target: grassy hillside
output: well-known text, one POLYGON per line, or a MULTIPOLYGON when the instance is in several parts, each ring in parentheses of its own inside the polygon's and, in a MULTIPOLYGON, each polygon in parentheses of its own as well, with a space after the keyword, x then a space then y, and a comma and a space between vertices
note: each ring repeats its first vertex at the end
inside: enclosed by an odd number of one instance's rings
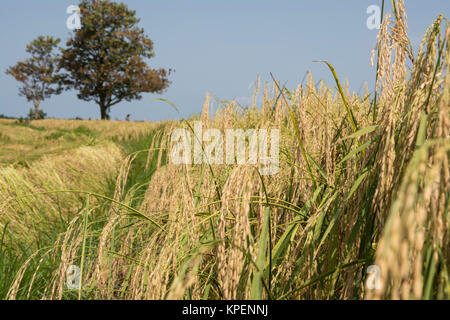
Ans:
POLYGON ((442 29, 444 17, 439 17, 426 33, 420 51, 413 57, 408 46, 401 7, 397 9, 397 18, 386 19, 379 37, 376 98, 367 92, 360 97, 342 86, 332 66, 324 64, 337 77, 333 87, 309 77, 306 84, 293 89, 282 88, 277 80, 256 88, 263 93, 263 104, 243 108, 231 101, 222 101, 215 117, 209 117, 210 103, 208 98, 200 118, 205 128, 217 128, 223 133, 227 128, 280 128, 280 171, 274 176, 260 176, 257 169, 261 165, 175 165, 170 161, 171 131, 181 127, 191 130, 193 119, 182 122, 146 123, 46 120, 23 124, 8 120, 1 120, 0 189, 0 297, 8 299, 377 299, 450 299, 449 133, 450 77, 450 28, 442 29), (366 287, 370 265, 379 266, 381 287, 375 291, 366 287), (80 286, 76 291, 67 287, 68 269, 72 264, 80 268, 80 286), (411 71, 407 67, 408 55, 411 60, 411 71))

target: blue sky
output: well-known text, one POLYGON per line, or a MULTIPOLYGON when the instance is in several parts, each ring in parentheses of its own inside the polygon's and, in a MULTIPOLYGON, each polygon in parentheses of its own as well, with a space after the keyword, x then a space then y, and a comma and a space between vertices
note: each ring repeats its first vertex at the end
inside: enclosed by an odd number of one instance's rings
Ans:
MULTIPOLYGON (((177 71, 171 76, 172 86, 162 95, 145 94, 141 101, 119 103, 111 109, 111 118, 124 119, 129 112, 134 120, 154 120, 176 119, 180 117, 172 108, 161 102, 154 102, 155 97, 169 99, 179 107, 182 118, 201 111, 206 92, 210 91, 221 99, 229 100, 237 98, 243 103, 251 97, 253 90, 250 86, 260 74, 263 81, 269 81, 271 72, 289 87, 294 87, 300 83, 309 69, 316 80, 325 79, 330 85, 334 82, 325 66, 311 61, 321 59, 331 61, 342 80, 348 77, 352 90, 359 91, 365 79, 373 88, 374 70, 370 65, 370 53, 375 43, 377 31, 368 29, 366 23, 368 16, 366 10, 369 5, 381 5, 381 0, 275 0, 122 0, 141 17, 140 25, 154 42, 156 56, 148 62, 153 67, 173 68, 177 71)), ((63 44, 71 34, 66 25, 67 17, 66 8, 72 4, 77 4, 78 0, 2 0, 0 14, 0 114, 12 116, 25 116, 33 105, 18 95, 18 82, 4 73, 9 66, 26 57, 25 46, 39 35, 50 35, 61 38, 63 44)), ((450 0, 406 0, 410 38, 416 51, 425 30, 440 13, 450 16, 450 0)), ((69 91, 43 102, 40 107, 52 118, 99 118, 99 110, 96 104, 78 100, 74 91, 69 91)))

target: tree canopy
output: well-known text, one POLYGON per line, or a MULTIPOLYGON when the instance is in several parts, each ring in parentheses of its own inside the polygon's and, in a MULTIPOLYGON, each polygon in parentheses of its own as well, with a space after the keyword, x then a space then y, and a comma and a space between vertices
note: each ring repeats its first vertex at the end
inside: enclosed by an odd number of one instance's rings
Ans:
POLYGON ((66 48, 62 50, 60 68, 66 71, 63 82, 67 87, 78 90, 78 98, 87 101, 94 101, 99 105, 102 119, 107 119, 109 109, 121 101, 129 101, 142 99, 142 93, 161 93, 171 84, 167 78, 170 72, 164 69, 153 69, 148 66, 146 61, 154 56, 153 43, 150 38, 146 36, 143 29, 138 27, 139 20, 136 16, 136 12, 128 9, 125 4, 113 2, 106 0, 82 0, 79 5, 82 25, 81 29, 75 30, 72 37, 67 41, 66 48))
POLYGON ((62 79, 58 73, 58 65, 59 57, 55 50, 60 40, 49 37, 40 36, 27 45, 26 50, 32 56, 23 61, 19 61, 13 66, 7 69, 6 73, 12 76, 23 85, 19 89, 19 94, 26 97, 28 101, 33 101, 35 109, 34 112, 34 118, 38 118, 42 112, 39 112, 39 106, 42 101, 54 94, 60 94, 63 90, 62 79))

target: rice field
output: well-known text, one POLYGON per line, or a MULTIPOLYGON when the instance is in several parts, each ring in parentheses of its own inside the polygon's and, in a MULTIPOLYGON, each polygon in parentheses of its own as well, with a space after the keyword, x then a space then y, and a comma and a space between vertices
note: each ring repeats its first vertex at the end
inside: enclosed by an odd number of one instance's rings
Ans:
POLYGON ((257 82, 255 93, 263 96, 262 105, 239 106, 236 101, 220 101, 215 115, 211 116, 212 97, 207 96, 202 114, 183 121, 129 123, 108 121, 40 120, 25 123, 0 119, 0 299, 7 299, 281 299, 450 299, 450 215, 449 211, 450 97, 450 29, 444 16, 437 17, 424 36, 418 53, 413 54, 409 43, 403 1, 398 1, 394 16, 386 16, 380 29, 373 61, 377 71, 376 90, 359 96, 342 84, 331 62, 320 62, 334 77, 335 83, 316 83, 312 75, 297 88, 286 88, 273 75, 271 84, 257 82), (218 128, 223 134, 226 129, 276 128, 280 130, 280 169, 276 175, 260 176, 257 165, 176 165, 170 160, 171 132, 180 127, 190 130, 194 120, 202 121, 204 128, 218 128), (77 266, 78 283, 75 289, 68 284, 73 274, 71 266, 77 266), (377 286, 369 286, 374 265, 378 271, 377 286))

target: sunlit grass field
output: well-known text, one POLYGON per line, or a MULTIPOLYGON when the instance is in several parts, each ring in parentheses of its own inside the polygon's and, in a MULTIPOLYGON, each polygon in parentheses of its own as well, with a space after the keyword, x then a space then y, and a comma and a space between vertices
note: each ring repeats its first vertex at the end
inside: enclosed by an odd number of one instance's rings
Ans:
POLYGON ((449 133, 450 79, 450 31, 442 15, 427 29, 419 52, 412 54, 404 27, 403 8, 399 7, 394 18, 386 18, 379 35, 376 92, 351 93, 331 64, 320 62, 334 75, 335 83, 315 82, 311 74, 305 84, 285 89, 274 76, 271 83, 256 83, 255 97, 262 93, 263 103, 240 107, 235 101, 218 101, 215 116, 210 115, 212 100, 208 97, 201 115, 185 121, 167 121, 163 123, 60 120, 43 120, 27 122, 0 119, 0 298, 5 299, 450 299, 449 133), (192 120, 201 120, 205 128, 229 129, 280 128, 280 171, 272 176, 258 175, 258 165, 175 165, 170 161, 171 133, 176 128, 192 128, 192 120), (79 266, 80 283, 76 290, 69 287, 71 265, 79 266), (368 268, 374 265, 379 269, 379 288, 370 287, 368 268))
POLYGON ((107 140, 120 141, 124 141, 135 140, 142 136, 147 134, 157 127, 156 123, 137 122, 133 123, 116 121, 74 120, 66 120, 48 119, 42 120, 22 121, 10 119, 0 119, 0 164, 14 164, 25 165, 30 161, 36 160, 46 155, 56 155, 83 146, 95 146, 107 140))

